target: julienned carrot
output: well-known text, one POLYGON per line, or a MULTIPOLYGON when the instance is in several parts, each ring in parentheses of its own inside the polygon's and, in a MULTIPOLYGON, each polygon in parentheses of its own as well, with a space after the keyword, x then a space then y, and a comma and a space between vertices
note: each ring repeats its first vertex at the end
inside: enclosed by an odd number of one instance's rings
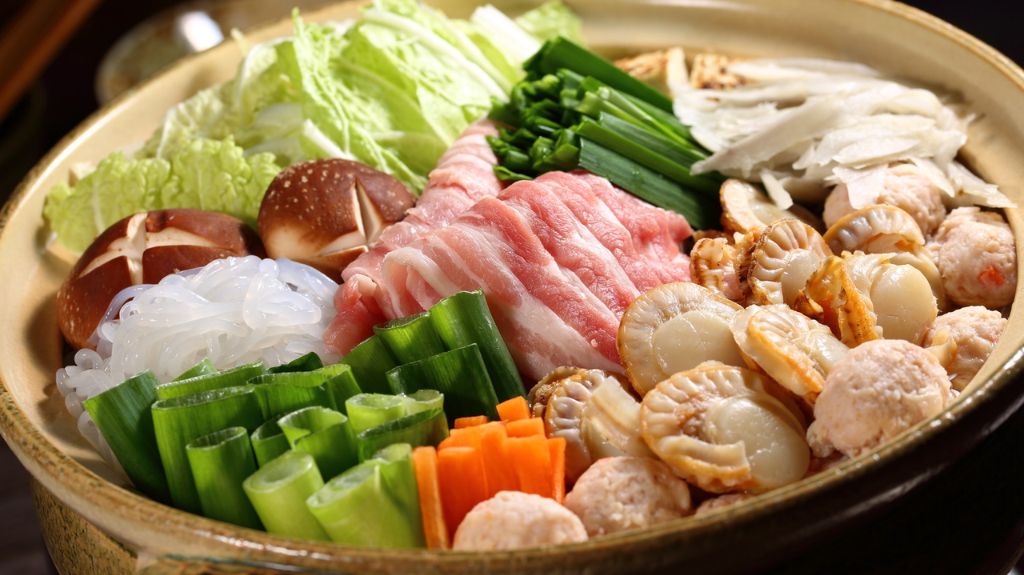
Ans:
POLYGON ((522 419, 530 418, 530 412, 529 407, 525 398, 521 396, 516 396, 498 404, 496 408, 501 421, 512 421, 522 419))
POLYGON ((438 451, 437 473, 440 486, 442 506, 446 525, 454 533, 467 513, 478 503, 487 499, 487 489, 483 461, 478 450, 470 447, 449 447, 438 451))
POLYGON ((427 547, 431 549, 448 549, 451 545, 443 511, 440 487, 438 479, 438 458, 436 450, 432 447, 415 447, 412 455, 419 497, 422 523, 427 547))
POLYGON ((509 438, 506 443, 509 460, 516 472, 520 491, 547 497, 553 497, 551 459, 546 437, 536 435, 527 437, 509 438))
POLYGON ((506 430, 509 437, 526 437, 535 435, 544 436, 545 434, 543 418, 528 418, 505 422, 506 430))
POLYGON ((515 470, 508 458, 506 445, 507 439, 506 427, 498 422, 491 422, 481 427, 481 452, 487 480, 488 499, 499 492, 508 490, 512 491, 517 490, 519 485, 515 470))
POLYGON ((565 463, 566 441, 563 437, 556 437, 547 439, 547 445, 549 452, 551 464, 552 478, 552 498, 559 503, 563 502, 565 494, 565 463))
POLYGON ((488 419, 486 415, 481 415, 479 416, 472 416, 456 418, 454 422, 454 429, 460 429, 482 425, 488 423, 488 419))

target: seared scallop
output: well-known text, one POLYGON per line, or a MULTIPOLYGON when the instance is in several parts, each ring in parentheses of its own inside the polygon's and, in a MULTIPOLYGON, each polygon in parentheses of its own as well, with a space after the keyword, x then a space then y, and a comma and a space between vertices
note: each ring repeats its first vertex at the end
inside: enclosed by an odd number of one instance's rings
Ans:
MULTIPOLYGON (((880 185, 869 198, 864 198, 868 204, 883 204, 897 207, 908 213, 915 221, 925 235, 931 235, 935 231, 946 216, 946 209, 943 203, 943 192, 915 164, 901 163, 887 167, 880 185)), ((823 217, 826 225, 831 226, 842 217, 854 211, 846 184, 840 184, 833 189, 825 203, 823 217)))
POLYGON ((900 340, 876 340, 865 343, 850 351, 831 371, 814 407, 815 420, 808 429, 807 439, 816 456, 825 457, 836 451, 852 458, 882 445, 915 425, 940 413, 951 402, 950 384, 946 372, 935 357, 919 346, 900 340))
POLYGON ((454 534, 453 549, 479 551, 518 549, 587 541, 587 532, 581 520, 572 512, 550 498, 514 491, 501 491, 492 498, 478 504, 467 514, 454 534))
POLYGON ((925 240, 920 228, 912 217, 906 211, 894 206, 876 204, 852 212, 841 218, 828 228, 823 238, 835 253, 861 251, 868 253, 882 253, 911 252, 923 247, 925 240))
POLYGON ((655 459, 639 457, 610 457, 595 462, 580 478, 565 499, 565 506, 579 517, 590 537, 645 527, 693 514, 689 489, 685 481, 676 476, 666 464, 655 459))
POLYGON ((930 285, 922 273, 912 265, 896 265, 891 254, 858 254, 845 253, 843 257, 830 257, 808 281, 802 293, 809 303, 796 307, 829 326, 844 344, 853 347, 867 341, 881 338, 904 339, 913 343, 920 343, 926 330, 938 315, 938 306, 930 285))
POLYGON ((773 223, 762 230, 751 251, 746 276, 751 292, 751 301, 756 304, 793 304, 807 280, 827 257, 833 254, 820 234, 810 226, 796 219, 784 219, 773 223))
POLYGON ((583 370, 556 381, 556 385, 549 395, 544 412, 544 424, 547 435, 551 437, 563 437, 566 441, 566 479, 570 482, 574 481, 589 467, 593 460, 582 434, 581 428, 584 411, 594 389, 607 384, 618 386, 623 385, 614 375, 598 370, 583 370))
POLYGON ((589 399, 585 404, 580 424, 581 435, 593 460, 608 457, 628 455, 643 457, 654 457, 640 435, 640 403, 622 385, 601 385, 594 388, 589 399))
POLYGON ((929 330, 924 340, 924 345, 929 346, 939 343, 946 338, 955 343, 952 360, 945 367, 953 378, 951 384, 954 389, 962 391, 978 372, 993 350, 1006 326, 1007 320, 998 312, 979 306, 972 306, 959 309, 939 316, 929 330))
POLYGON ((657 384, 673 374, 696 366, 705 361, 719 361, 733 365, 743 365, 743 360, 729 329, 729 322, 741 307, 701 286, 687 282, 678 282, 659 286, 642 294, 626 310, 621 321, 618 336, 618 347, 627 377, 636 392, 642 397, 657 384))
POLYGON ((554 390, 558 388, 560 381, 583 371, 581 368, 569 366, 560 366, 544 376, 539 382, 530 389, 527 397, 531 412, 531 417, 543 417, 548 402, 551 394, 554 390))
POLYGON ((705 237, 696 241, 690 253, 691 278, 692 282, 707 288, 718 295, 735 302, 742 302, 744 298, 744 287, 739 274, 739 254, 736 246, 730 243, 728 239, 723 237, 705 237))
POLYGON ((1010 228, 1000 214, 981 210, 975 207, 966 207, 953 210, 939 228, 934 240, 933 251, 946 293, 951 300, 961 306, 981 305, 994 310, 1008 305, 1013 301, 1017 280, 1017 259, 1013 234, 1010 228))
POLYGON ((781 403, 766 392, 761 376, 747 369, 715 363, 710 363, 675 375, 662 382, 643 398, 640 417, 643 436, 652 451, 681 477, 707 491, 721 493, 743 490, 768 490, 803 478, 809 463, 809 452, 799 420, 781 403))
POLYGON ((727 179, 720 188, 720 199, 723 211, 721 220, 724 230, 743 234, 762 229, 775 222, 784 219, 797 218, 813 226, 821 224, 812 214, 799 206, 793 206, 788 209, 780 208, 765 194, 749 183, 735 179, 727 179))
POLYGON ((751 306, 736 315, 730 325, 735 341, 746 356, 778 383, 811 405, 824 386, 825 378, 834 366, 848 351, 848 347, 835 337, 828 327, 784 305, 777 304, 765 306, 751 306))

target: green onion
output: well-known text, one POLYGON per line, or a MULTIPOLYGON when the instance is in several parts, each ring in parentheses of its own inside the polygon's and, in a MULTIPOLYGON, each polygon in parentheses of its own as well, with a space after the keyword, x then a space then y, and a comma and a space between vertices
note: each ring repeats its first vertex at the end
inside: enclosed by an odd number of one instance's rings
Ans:
POLYGON ((228 427, 241 426, 251 431, 262 423, 259 402, 252 387, 242 386, 219 389, 181 397, 156 401, 151 409, 156 442, 166 475, 172 501, 176 507, 197 513, 201 510, 199 497, 188 463, 186 445, 199 437, 228 427))
POLYGON ((347 417, 342 413, 327 408, 315 406, 295 411, 279 419, 278 424, 293 450, 312 454, 323 477, 332 478, 358 462, 355 435, 347 417))
POLYGON ((668 180, 654 171, 588 140, 583 140, 581 148, 580 167, 606 178, 613 183, 630 191, 635 195, 648 202, 683 214, 694 228, 701 229, 712 227, 717 223, 720 212, 720 203, 704 202, 684 193, 678 184, 668 180))
POLYGON ((341 364, 336 364, 341 368, 345 368, 324 383, 324 387, 328 396, 329 406, 333 409, 347 414, 347 409, 345 403, 349 398, 362 392, 354 374, 354 369, 347 365, 341 364))
POLYGON ((289 362, 269 369, 269 373, 303 372, 315 370, 323 367, 322 359, 314 352, 310 352, 289 362))
POLYGON ((165 400, 213 390, 243 385, 250 379, 265 372, 262 362, 254 362, 221 372, 201 375, 187 379, 179 380, 157 386, 156 391, 158 399, 165 400))
POLYGON ((269 373, 257 376, 249 380, 249 384, 253 386, 259 399, 263 418, 268 419, 308 406, 330 406, 330 400, 327 392, 322 385, 326 379, 325 375, 313 372, 297 372, 269 373))
POLYGON ((439 409, 443 409, 443 405, 444 395, 437 390, 429 389, 422 389, 408 395, 400 395, 406 406, 406 415, 412 415, 424 411, 439 409))
POLYGON ((361 432, 357 437, 359 457, 361 461, 370 458, 381 449, 395 443, 407 443, 414 446, 436 445, 448 436, 448 424, 443 409, 431 409, 396 419, 377 427, 361 432))
POLYGON ((382 455, 391 459, 374 458, 362 463, 330 481, 321 489, 307 499, 306 505, 333 541, 342 544, 365 547, 410 548, 424 546, 415 476, 410 456, 411 447, 395 446, 382 455))
POLYGON ((443 299, 430 309, 430 316, 436 331, 448 349, 454 349, 476 343, 478 347, 498 400, 503 401, 518 395, 525 395, 525 389, 517 368, 488 308, 486 299, 480 290, 471 292, 461 292, 443 299))
POLYGON ((133 484, 142 492, 159 501, 170 501, 170 494, 157 447, 150 407, 156 399, 155 387, 158 382, 151 372, 146 371, 121 383, 117 386, 85 400, 82 405, 90 415, 133 484))
POLYGON ((349 398, 346 402, 346 411, 350 420, 353 432, 357 434, 366 430, 383 424, 406 415, 407 411, 406 401, 402 397, 395 395, 373 394, 362 393, 349 398))
POLYGON ((340 362, 350 366, 360 389, 365 392, 382 393, 389 393, 389 388, 384 372, 395 367, 400 363, 393 356, 385 343, 375 334, 354 347, 340 362))
POLYGON ((309 454, 292 451, 282 455, 250 475, 241 485, 267 531, 274 534, 304 539, 329 540, 328 536, 306 506, 306 500, 323 487, 324 483, 313 457, 309 454))
POLYGON ((485 414, 492 419, 498 419, 496 407, 498 400, 477 344, 472 344, 432 356, 422 360, 405 364, 391 370, 387 374, 389 382, 396 393, 411 393, 420 389, 435 389, 444 394, 445 412, 452 423, 455 418, 485 414))
POLYGON ((216 373, 216 369, 208 358, 204 358, 204 359, 178 376, 172 381, 179 381, 209 374, 216 373))
POLYGON ((446 351, 446 347, 435 330, 429 316, 429 312, 424 312, 419 314, 394 320, 382 326, 374 326, 374 332, 387 346, 400 365, 423 359, 446 351))
POLYGON ((650 86, 624 72, 606 60, 562 37, 559 37, 546 42, 539 51, 524 64, 524 69, 536 75, 552 74, 563 68, 567 68, 583 76, 591 76, 620 91, 634 96, 668 112, 672 111, 672 103, 668 98, 650 86))
POLYGON ((197 438, 185 446, 194 482, 198 492, 203 516, 256 529, 263 528, 259 518, 242 488, 242 482, 257 469, 247 430, 243 427, 231 427, 197 438))
POLYGON ((276 419, 267 421, 252 432, 250 439, 257 463, 261 467, 267 464, 280 455, 286 452, 290 449, 290 444, 278 424, 276 419))

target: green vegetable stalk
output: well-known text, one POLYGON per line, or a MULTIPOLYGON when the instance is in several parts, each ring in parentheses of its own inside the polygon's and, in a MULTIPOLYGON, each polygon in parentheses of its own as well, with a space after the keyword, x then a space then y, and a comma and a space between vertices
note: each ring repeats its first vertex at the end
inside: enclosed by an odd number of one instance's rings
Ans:
POLYGON ((232 427, 197 438, 185 446, 192 474, 198 493, 203 515, 215 519, 260 530, 262 525, 242 487, 243 481, 257 469, 248 433, 244 427, 232 427))
POLYGON ((323 477, 332 478, 358 462, 355 436, 349 421, 344 414, 324 407, 314 406, 295 411, 279 419, 278 424, 292 449, 296 451, 309 453, 313 456, 323 477))
POLYGON ((242 484, 243 489, 267 531, 274 534, 304 539, 329 540, 328 536, 305 504, 306 500, 325 485, 318 468, 311 454, 292 451, 280 456, 258 470, 246 479, 242 484))

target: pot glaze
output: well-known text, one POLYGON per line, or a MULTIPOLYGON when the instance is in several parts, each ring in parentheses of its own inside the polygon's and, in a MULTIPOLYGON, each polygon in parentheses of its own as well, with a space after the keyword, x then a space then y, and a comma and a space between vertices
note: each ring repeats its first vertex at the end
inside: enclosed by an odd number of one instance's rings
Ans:
MULTIPOLYGON (((1015 378, 1023 365, 1024 311, 1015 307, 999 347, 959 401, 939 417, 918 426, 884 448, 784 488, 712 514, 566 546, 499 553, 475 553, 358 549, 282 538, 206 519, 164 506, 134 493, 90 448, 78 434, 52 379, 62 360, 62 345, 54 314, 54 295, 74 259, 47 244, 40 212, 47 189, 66 179, 71 166, 144 141, 168 108, 202 88, 231 77, 241 55, 232 43, 187 59, 98 112, 65 139, 29 174, 0 216, 0 257, 7 282, 1 282, 0 348, 6 351, 0 366, 0 433, 36 480, 35 495, 49 549, 60 572, 236 573, 308 570, 371 573, 513 573, 517 572, 620 573, 645 570, 699 568, 702 573, 728 572, 772 563, 833 529, 870 518, 871 513, 920 484, 975 445, 1024 403, 1024 379, 1015 378)), ((859 61, 911 80, 958 93, 978 116, 964 154, 974 169, 1019 203, 1024 202, 1024 165, 1018 152, 1024 148, 1024 72, 999 53, 961 31, 913 8, 879 0, 776 0, 595 0, 568 2, 582 17, 589 44, 612 56, 680 44, 692 53, 708 49, 737 55, 833 57, 859 61)), ((355 15, 358 6, 350 1, 307 16, 311 20, 337 20, 355 15)), ((291 23, 285 21, 248 35, 253 42, 288 33, 291 23)), ((471 3, 451 0, 432 3, 453 16, 468 16, 471 3)), ((1021 254, 1021 219, 1017 209, 1006 212, 1021 254)), ((499 7, 515 13, 533 2, 494 2, 499 7)))

